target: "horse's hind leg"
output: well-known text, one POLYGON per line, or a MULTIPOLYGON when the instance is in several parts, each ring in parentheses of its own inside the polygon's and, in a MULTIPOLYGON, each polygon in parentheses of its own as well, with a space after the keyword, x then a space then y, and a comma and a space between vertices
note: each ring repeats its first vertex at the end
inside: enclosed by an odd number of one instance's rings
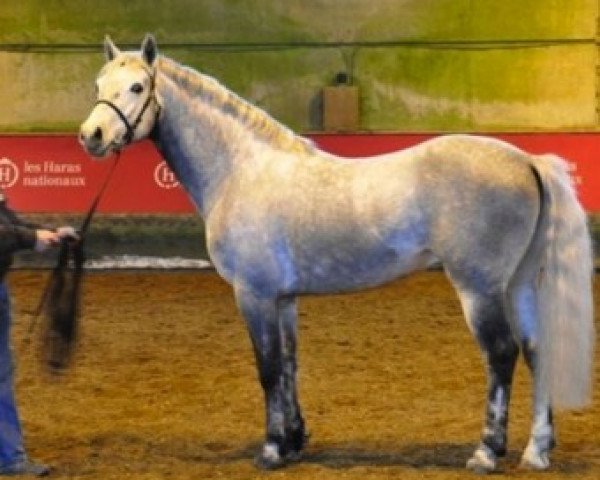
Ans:
POLYGON ((512 380, 515 366, 518 355, 518 346, 514 339, 505 313, 504 302, 504 295, 501 291, 481 293, 474 290, 460 290, 459 294, 465 315, 470 328, 477 340, 487 365, 488 373, 488 392, 485 424, 480 444, 467 464, 467 468, 479 472, 489 472, 496 469, 498 457, 504 456, 506 452, 508 414, 512 380))
POLYGON ((522 456, 521 465, 526 468, 539 470, 546 469, 550 466, 549 453, 555 445, 555 441, 549 392, 547 387, 542 381, 539 371, 539 352, 538 348, 539 342, 538 321, 539 317, 535 281, 531 280, 512 287, 509 294, 510 305, 517 324, 525 360, 531 372, 533 380, 533 418, 531 435, 527 446, 522 456))

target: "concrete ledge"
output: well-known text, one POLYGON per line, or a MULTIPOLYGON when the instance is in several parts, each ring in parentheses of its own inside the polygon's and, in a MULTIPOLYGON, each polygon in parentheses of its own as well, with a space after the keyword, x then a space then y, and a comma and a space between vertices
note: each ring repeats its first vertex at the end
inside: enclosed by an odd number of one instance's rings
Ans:
MULTIPOLYGON (((168 215, 103 215, 99 214, 93 220, 88 236, 86 246, 88 260, 98 260, 106 256, 119 256, 123 255, 165 257, 178 257, 192 259, 207 259, 203 221, 196 214, 168 215)), ((20 252, 15 257, 14 268, 48 268, 56 263, 56 252, 52 251, 42 255, 32 252, 20 252)), ((57 226, 67 224, 77 227, 83 222, 83 215, 49 214, 30 214, 22 216, 29 221, 49 226, 57 226)), ((600 214, 589 215, 589 223, 596 260, 596 267, 600 269, 600 214)))
MULTIPOLYGON (((127 255, 169 257, 180 257, 192 259, 207 259, 204 237, 204 224, 196 214, 172 215, 106 215, 98 214, 93 220, 87 235, 86 245, 87 259, 96 260, 108 255, 127 255)), ((55 214, 29 214, 21 216, 26 220, 50 227, 65 225, 71 225, 77 228, 83 223, 83 215, 55 214)), ((18 253, 15 257, 14 268, 50 267, 56 263, 56 251, 51 251, 42 255, 28 251, 18 253)))

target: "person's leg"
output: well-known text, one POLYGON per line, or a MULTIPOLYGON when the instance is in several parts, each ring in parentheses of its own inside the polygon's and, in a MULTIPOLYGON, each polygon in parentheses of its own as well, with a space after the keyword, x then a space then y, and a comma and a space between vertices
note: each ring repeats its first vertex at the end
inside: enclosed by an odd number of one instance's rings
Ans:
POLYGON ((21 474, 43 476, 49 473, 48 467, 31 462, 27 457, 24 450, 22 432, 14 396, 13 377, 13 365, 10 348, 10 329, 11 321, 9 292, 5 284, 0 282, 0 475, 16 475, 21 474))
POLYGON ((10 311, 10 301, 7 287, 4 283, 0 283, 0 465, 5 465, 25 459, 21 428, 15 403, 13 385, 13 366, 10 348, 10 326, 11 322, 10 311))

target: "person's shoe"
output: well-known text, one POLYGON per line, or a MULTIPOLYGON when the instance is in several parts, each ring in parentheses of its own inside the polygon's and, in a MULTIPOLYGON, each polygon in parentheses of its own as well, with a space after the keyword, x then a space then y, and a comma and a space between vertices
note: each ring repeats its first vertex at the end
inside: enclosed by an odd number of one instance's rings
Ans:
POLYGON ((4 465, 0 465, 0 476, 30 475, 41 477, 49 475, 51 469, 47 466, 42 464, 35 463, 28 459, 23 459, 10 464, 4 465))

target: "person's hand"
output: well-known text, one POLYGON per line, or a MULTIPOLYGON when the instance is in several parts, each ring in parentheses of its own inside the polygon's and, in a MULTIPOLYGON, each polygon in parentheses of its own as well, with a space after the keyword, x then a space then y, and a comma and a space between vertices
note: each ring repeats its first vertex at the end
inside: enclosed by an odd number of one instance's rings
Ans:
POLYGON ((41 229, 36 230, 36 241, 35 250, 38 252, 42 252, 53 246, 57 245, 64 239, 71 241, 79 241, 79 236, 74 228, 70 226, 62 226, 55 230, 41 229))
POLYGON ((76 231, 72 226, 62 226, 58 228, 57 227, 56 232, 61 240, 66 239, 72 241, 77 241, 79 240, 79 236, 76 231))
POLYGON ((35 251, 42 252, 55 245, 59 243, 61 238, 56 230, 55 231, 44 229, 37 229, 36 232, 36 238, 35 251))

